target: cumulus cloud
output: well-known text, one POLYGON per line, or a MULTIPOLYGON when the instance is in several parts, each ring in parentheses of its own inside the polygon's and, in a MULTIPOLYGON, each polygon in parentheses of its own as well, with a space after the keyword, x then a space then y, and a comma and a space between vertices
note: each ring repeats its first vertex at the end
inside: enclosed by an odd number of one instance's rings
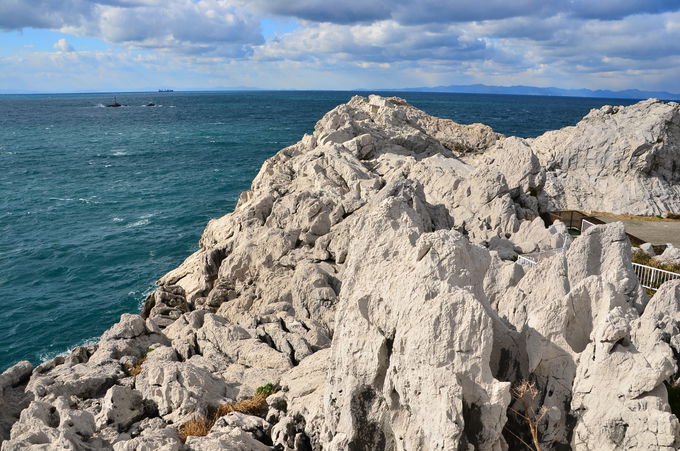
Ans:
POLYGON ((461 0, 376 0, 372 1, 360 0, 347 0, 330 5, 326 0, 241 0, 243 5, 251 5, 262 13, 296 17, 314 22, 328 22, 340 24, 363 23, 386 20, 393 20, 403 24, 416 24, 462 22, 503 19, 517 17, 549 17, 560 14, 592 19, 619 19, 631 15, 647 13, 659 13, 680 10, 680 3, 676 0, 582 0, 558 1, 532 0, 489 0, 483 1, 461 0))
POLYGON ((74 50, 73 48, 68 42, 65 38, 60 38, 52 47, 61 52, 73 52, 74 50))
POLYGON ((187 53, 211 52, 232 57, 242 57, 251 53, 250 47, 264 42, 260 28, 260 19, 245 9, 237 6, 226 0, 98 0, 94 1, 80 0, 64 0, 57 2, 50 0, 36 0, 28 2, 16 0, 0 1, 0 28, 7 30, 20 29, 28 27, 52 29, 75 35, 97 37, 113 43, 141 47, 187 53))
MULTIPOLYGON (((561 85, 567 87, 609 87, 609 83, 644 88, 680 90, 680 82, 672 76, 680 58, 680 0, 572 0, 566 1, 508 0, 346 0, 333 4, 320 0, 0 0, 0 29, 15 30, 27 27, 45 28, 79 36, 97 37, 128 51, 176 57, 175 63, 211 76, 222 75, 226 70, 249 75, 237 84, 254 85, 250 80, 259 80, 260 86, 295 87, 296 74, 319 77, 331 87, 355 87, 381 84, 385 87, 472 83, 561 85), (263 19, 295 21, 296 29, 264 39, 261 24, 263 19), (290 86, 281 86, 289 80, 283 73, 290 74, 290 86)), ((57 53, 75 54, 65 40, 54 45, 57 53)))

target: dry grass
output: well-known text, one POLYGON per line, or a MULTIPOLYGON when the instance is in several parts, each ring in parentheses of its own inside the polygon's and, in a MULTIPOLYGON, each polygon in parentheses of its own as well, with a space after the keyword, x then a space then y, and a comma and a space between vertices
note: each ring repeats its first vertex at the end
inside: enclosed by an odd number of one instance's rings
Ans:
POLYGON ((138 360, 134 366, 133 366, 129 364, 124 364, 124 368, 128 375, 134 377, 135 377, 140 374, 142 369, 142 365, 145 361, 147 357, 148 356, 144 355, 138 360))
POLYGON ((680 218, 680 214, 669 213, 671 212, 666 213, 666 217, 654 216, 643 216, 623 214, 616 214, 605 212, 592 211, 587 214, 594 217, 601 216, 622 220, 635 220, 657 222, 677 222, 680 218))
POLYGON ((509 409, 528 424, 529 430, 533 447, 517 435, 509 431, 516 438, 528 448, 535 451, 543 451, 540 444, 538 428, 540 423, 547 413, 547 409, 543 407, 538 408, 535 403, 539 393, 534 384, 524 380, 519 385, 512 389, 512 396, 517 399, 522 408, 522 412, 514 409, 509 409))
POLYGON ((223 406, 219 406, 215 415, 217 419, 232 412, 240 412, 249 415, 260 416, 264 416, 267 411, 266 395, 258 394, 253 397, 235 403, 222 405, 223 406))
POLYGON ((209 432, 215 421, 210 421, 203 417, 197 417, 188 421, 180 426, 178 430, 178 435, 182 442, 185 442, 189 436, 206 436, 209 432))
POLYGON ((220 405, 215 412, 207 418, 199 416, 188 421, 179 427, 178 434, 183 443, 188 436, 206 436, 218 419, 232 412, 239 412, 248 415, 263 417, 266 415, 268 408, 265 398, 279 390, 271 384, 266 385, 258 388, 254 396, 235 403, 220 405))

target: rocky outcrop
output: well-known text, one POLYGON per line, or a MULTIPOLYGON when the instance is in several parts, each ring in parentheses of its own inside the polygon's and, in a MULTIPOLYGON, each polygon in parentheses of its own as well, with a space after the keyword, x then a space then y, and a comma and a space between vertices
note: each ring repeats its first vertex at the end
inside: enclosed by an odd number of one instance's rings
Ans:
POLYGON ((680 106, 673 102, 666 103, 652 99, 627 107, 606 106, 592 111, 575 126, 547 133, 529 142, 546 171, 546 181, 538 197, 546 209, 569 209, 643 215, 660 215, 668 211, 675 212, 680 211, 680 106))
POLYGON ((429 116, 398 98, 356 97, 325 115, 312 134, 268 159, 232 213, 208 223, 197 251, 177 268, 161 278, 140 315, 125 315, 92 346, 81 347, 34 368, 23 362, 0 376, 0 430, 3 449, 44 449, 49 443, 68 449, 244 449, 310 450, 515 449, 532 440, 522 410, 539 411, 538 438, 543 449, 677 449, 680 445, 680 424, 670 408, 666 385, 677 382, 680 347, 680 284, 665 283, 651 300, 638 284, 630 260, 630 245, 620 224, 597 226, 573 240, 562 222, 546 227, 539 215, 547 208, 576 208, 627 212, 619 197, 624 190, 634 212, 680 211, 677 168, 659 162, 678 162, 678 104, 649 101, 625 108, 595 110, 577 125, 531 140, 503 137, 482 124, 462 125, 429 116), (530 268, 515 263, 518 254, 560 249, 530 268), (529 405, 512 390, 527 380, 536 392, 529 405), (200 435, 183 436, 186 424, 204 425, 200 435), (263 399, 273 386, 281 390, 263 399))

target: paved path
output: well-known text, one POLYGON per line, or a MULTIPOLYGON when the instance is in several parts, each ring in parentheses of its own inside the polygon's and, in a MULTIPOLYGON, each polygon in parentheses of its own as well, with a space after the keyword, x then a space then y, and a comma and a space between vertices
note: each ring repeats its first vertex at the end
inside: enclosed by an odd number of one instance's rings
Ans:
POLYGON ((622 219, 605 216, 594 216, 605 222, 611 222, 620 221, 624 223, 626 232, 652 244, 659 244, 672 243, 674 247, 680 247, 680 221, 650 221, 631 219, 622 219))

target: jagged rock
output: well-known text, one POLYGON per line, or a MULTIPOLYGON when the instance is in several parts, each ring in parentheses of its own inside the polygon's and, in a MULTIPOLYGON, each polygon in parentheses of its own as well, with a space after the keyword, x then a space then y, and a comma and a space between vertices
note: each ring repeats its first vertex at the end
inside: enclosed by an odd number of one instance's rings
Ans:
POLYGON ((103 450, 112 448, 108 443, 95 436, 95 424, 94 417, 90 412, 78 409, 68 400, 64 397, 59 397, 52 403, 33 401, 27 408, 22 411, 19 421, 13 425, 10 439, 2 442, 2 451, 33 449, 103 450))
POLYGON ((653 245, 652 243, 644 243, 639 246, 639 249, 648 255, 654 257, 656 254, 654 250, 653 245))
POLYGON ((170 426, 160 418, 147 419, 147 418, 131 427, 129 436, 121 438, 113 444, 114 451, 154 451, 158 450, 167 451, 179 451, 183 449, 183 445, 174 427, 170 426))
POLYGON ((663 384, 674 372, 673 354, 669 346, 659 340, 641 347, 631 341, 631 329, 646 306, 647 298, 639 286, 630 261, 630 249, 621 223, 589 228, 565 253, 555 255, 528 272, 526 276, 503 296, 498 304, 499 313, 525 337, 530 372, 536 380, 542 395, 542 406, 561 414, 547 416, 542 433, 544 447, 568 446, 569 418, 576 422, 571 444, 575 449, 609 449, 671 446, 679 437, 677 419, 669 413, 663 384), (657 426, 666 436, 656 436, 657 426), (564 409, 565 403, 572 406, 569 412, 564 409), (643 418, 654 418, 648 424, 643 418), (640 399, 644 393, 648 400, 640 399))
POLYGON ((660 215, 666 211, 680 211, 680 105, 674 102, 664 103, 653 98, 627 107, 606 106, 593 110, 575 126, 549 132, 533 140, 527 140, 546 171, 546 184, 538 195, 541 202, 547 210, 571 209, 587 211, 603 211, 625 214, 648 215, 660 215))
POLYGON ((299 434, 309 434, 310 445, 315 449, 319 449, 321 445, 321 440, 319 432, 323 422, 323 399, 325 388, 326 376, 330 353, 330 349, 323 349, 302 360, 300 364, 282 375, 280 383, 283 390, 266 398, 270 409, 266 417, 275 421, 271 434, 273 442, 286 449, 294 450, 296 438, 299 434), (306 419, 303 424, 302 418, 306 419))
POLYGON ((493 342, 493 321, 484 305, 473 294, 475 285, 480 286, 489 260, 488 251, 472 245, 458 233, 442 230, 433 233, 426 207, 420 207, 417 195, 407 183, 391 191, 392 196, 377 204, 363 216, 352 248, 348 254, 329 366, 322 437, 326 449, 345 449, 360 445, 370 449, 417 448, 425 442, 433 449, 456 449, 470 445, 484 449, 499 448, 505 443, 501 433, 510 399, 509 384, 496 381, 491 373, 490 364, 493 342))
POLYGON ((8 438, 11 427, 18 419, 21 411, 27 407, 31 399, 30 393, 26 394, 24 390, 33 370, 32 364, 27 361, 21 361, 4 371, 0 376, 0 442, 8 438))
POLYGON ((136 387, 145 399, 155 403, 159 414, 164 419, 177 423, 194 414, 200 414, 207 416, 209 407, 216 407, 221 403, 228 403, 226 382, 209 372, 190 363, 185 363, 162 360, 146 361, 136 379, 136 387))
POLYGON ((680 249, 672 246, 668 246, 661 255, 654 257, 657 262, 668 265, 680 265, 680 249))
POLYGON ((97 424, 100 428, 105 425, 113 427, 121 431, 127 430, 130 425, 144 416, 145 408, 141 393, 128 387, 114 386, 109 389, 104 397, 101 407, 101 411, 96 420, 97 424))
POLYGON ((186 443, 186 449, 192 451, 200 451, 210 449, 225 449, 237 451, 269 451, 271 448, 263 443, 256 440, 252 435, 247 433, 236 427, 222 426, 216 423, 210 433, 204 437, 188 437, 186 443))

